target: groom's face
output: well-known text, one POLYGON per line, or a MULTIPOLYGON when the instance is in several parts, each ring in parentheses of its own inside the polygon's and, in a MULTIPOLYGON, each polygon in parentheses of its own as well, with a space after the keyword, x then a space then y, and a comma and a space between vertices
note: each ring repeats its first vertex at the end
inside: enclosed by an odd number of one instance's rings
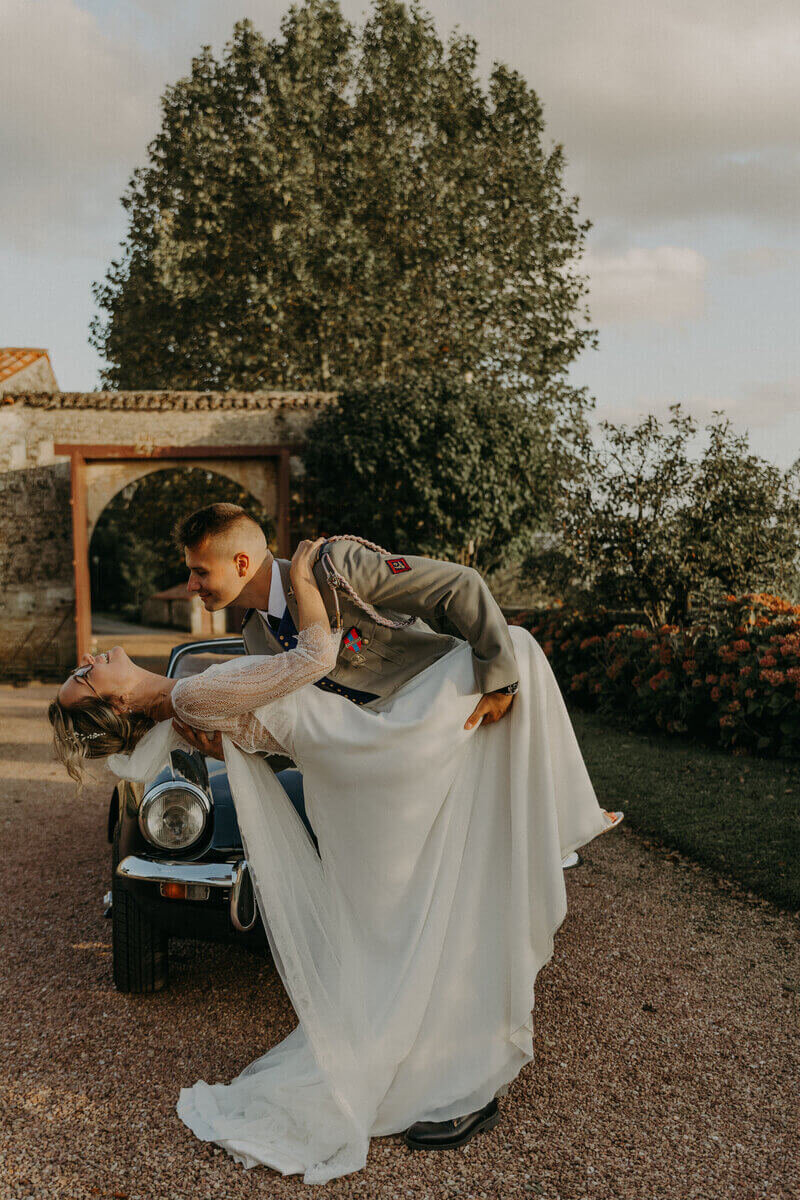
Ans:
POLYGON ((198 595, 207 611, 215 611, 227 606, 235 601, 246 582, 249 559, 247 555, 232 551, 227 539, 207 537, 194 547, 185 547, 185 559, 189 574, 187 585, 189 593, 198 595))

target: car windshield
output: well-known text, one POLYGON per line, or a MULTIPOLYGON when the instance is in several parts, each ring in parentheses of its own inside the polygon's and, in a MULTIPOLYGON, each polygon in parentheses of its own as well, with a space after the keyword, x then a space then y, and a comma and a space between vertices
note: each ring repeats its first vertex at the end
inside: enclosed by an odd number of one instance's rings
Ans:
POLYGON ((228 661, 243 654, 244 650, 243 646, 232 648, 228 647, 224 652, 215 652, 207 649, 207 644, 199 647, 197 651, 191 650, 181 654, 170 673, 171 678, 179 679, 197 675, 212 665, 228 661))

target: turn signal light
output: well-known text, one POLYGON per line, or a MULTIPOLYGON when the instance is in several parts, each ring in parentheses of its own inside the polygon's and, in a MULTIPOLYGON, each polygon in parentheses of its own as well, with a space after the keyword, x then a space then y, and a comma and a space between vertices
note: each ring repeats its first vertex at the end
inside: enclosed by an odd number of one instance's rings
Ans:
POLYGON ((161 883, 160 888, 161 894, 169 898, 178 899, 186 899, 186 884, 170 881, 161 883))
POLYGON ((173 899, 204 900, 208 899, 210 889, 206 884, 189 884, 172 881, 165 881, 160 883, 160 892, 162 896, 173 899))

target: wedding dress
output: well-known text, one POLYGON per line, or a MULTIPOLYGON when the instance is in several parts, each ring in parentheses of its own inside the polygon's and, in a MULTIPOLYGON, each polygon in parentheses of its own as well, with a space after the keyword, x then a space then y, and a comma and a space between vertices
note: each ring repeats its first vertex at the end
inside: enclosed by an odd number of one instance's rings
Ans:
MULTIPOLYGON (((300 632, 297 654, 234 659, 176 684, 172 703, 181 720, 206 729, 220 728, 226 765, 255 894, 275 962, 300 1022, 290 1035, 242 1070, 229 1084, 200 1081, 181 1089, 176 1112, 197 1137, 220 1144, 247 1169, 261 1163, 315 1185, 358 1170, 366 1164, 370 1137, 399 1133, 416 1121, 443 1121, 481 1108, 533 1058, 532 1011, 536 975, 553 953, 553 938, 567 910, 562 858, 611 826, 598 803, 555 678, 541 647, 524 628, 510 627, 521 682, 509 714, 490 726, 462 728, 477 703, 470 645, 462 642, 384 701, 367 708, 299 681, 319 678, 333 667, 340 637, 319 624, 300 632), (293 804, 257 750, 287 753, 303 772, 306 810, 319 842, 319 855, 293 804)), ((152 728, 130 756, 114 756, 109 765, 127 778, 151 778, 180 739, 170 722, 152 728)))

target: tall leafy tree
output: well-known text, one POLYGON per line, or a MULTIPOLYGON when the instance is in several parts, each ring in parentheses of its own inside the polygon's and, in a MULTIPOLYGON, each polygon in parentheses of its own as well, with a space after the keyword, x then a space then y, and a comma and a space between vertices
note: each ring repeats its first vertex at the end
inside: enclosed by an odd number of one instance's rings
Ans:
POLYGON ((111 388, 335 387, 359 379, 394 380, 454 369, 526 387, 557 408, 569 392, 564 372, 580 350, 596 341, 582 304, 587 282, 575 269, 590 222, 578 221, 578 198, 564 193, 564 147, 545 148, 542 105, 519 73, 495 63, 486 88, 478 81, 476 41, 458 32, 444 46, 430 17, 415 3, 377 0, 360 30, 346 21, 336 0, 308 0, 287 10, 279 38, 267 42, 248 20, 239 21, 219 60, 205 45, 185 76, 163 94, 161 129, 149 147, 148 165, 135 170, 123 200, 130 222, 122 253, 92 290, 101 313, 92 323, 90 340, 106 359, 101 382, 111 388))
MULTIPOLYGON (((570 442, 553 423, 547 410, 510 391, 464 381, 460 375, 439 373, 435 377, 374 384, 355 384, 342 388, 335 403, 322 409, 309 433, 304 454, 307 525, 328 532, 357 532, 397 553, 413 553, 454 560, 487 572, 520 560, 531 548, 537 530, 550 512, 561 477, 570 474, 570 442)), ((572 433, 574 422, 566 421, 562 433, 572 433)))

